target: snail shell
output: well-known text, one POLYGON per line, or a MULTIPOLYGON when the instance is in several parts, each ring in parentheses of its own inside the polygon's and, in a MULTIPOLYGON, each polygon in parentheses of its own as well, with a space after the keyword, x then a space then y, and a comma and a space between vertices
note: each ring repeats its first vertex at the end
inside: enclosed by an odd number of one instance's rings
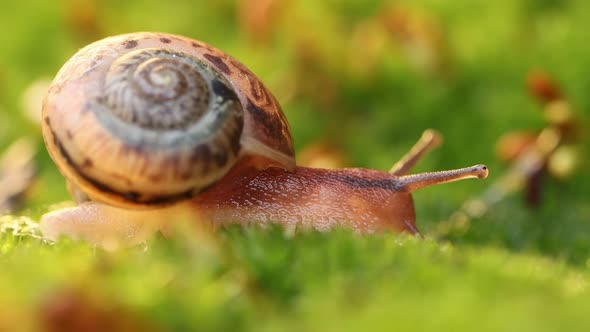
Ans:
POLYGON ((288 124, 276 100, 258 78, 241 64, 224 53, 201 42, 176 35, 157 33, 133 33, 103 39, 80 50, 60 70, 50 88, 43 105, 43 133, 50 155, 69 182, 91 199, 122 207, 137 207, 167 204, 192 197, 215 183, 246 155, 263 156, 269 166, 276 166, 291 170, 295 167, 292 140, 288 124))

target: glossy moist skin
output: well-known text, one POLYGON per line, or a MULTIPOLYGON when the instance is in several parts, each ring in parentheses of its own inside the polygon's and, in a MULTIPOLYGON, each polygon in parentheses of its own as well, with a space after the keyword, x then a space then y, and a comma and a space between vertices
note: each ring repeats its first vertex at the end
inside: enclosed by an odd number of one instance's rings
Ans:
POLYGON ((145 241, 154 232, 167 229, 178 220, 186 220, 197 225, 208 225, 218 228, 229 224, 262 225, 273 223, 292 228, 312 228, 318 230, 326 230, 338 227, 348 228, 364 234, 385 231, 418 233, 415 224, 415 214, 411 195, 412 191, 426 186, 469 178, 485 178, 489 174, 486 165, 477 165, 461 169, 403 176, 381 171, 365 169, 350 169, 332 170, 298 167, 292 172, 279 167, 260 168, 267 163, 259 157, 247 157, 214 186, 187 202, 174 205, 170 207, 148 210, 131 210, 113 207, 97 202, 85 202, 74 208, 56 211, 45 215, 41 221, 42 232, 47 238, 55 240, 62 235, 86 240, 100 246, 132 245, 145 241))
POLYGON ((60 210, 44 215, 41 221, 41 230, 47 238, 55 240, 64 235, 77 239, 81 239, 108 249, 137 244, 145 241, 155 232, 160 230, 166 233, 183 219, 200 227, 209 226, 215 229, 233 224, 262 226, 276 224, 293 229, 312 229, 322 231, 338 228, 351 229, 363 234, 385 231, 416 233, 414 209, 411 194, 398 186, 399 178, 386 172, 366 169, 352 169, 332 170, 297 167, 292 173, 276 166, 262 170, 249 160, 232 169, 229 174, 214 186, 190 201, 163 208, 144 210, 133 210, 115 207, 96 202, 85 202, 74 208, 60 210))
POLYGON ((396 186, 396 177, 386 172, 367 169, 350 169, 332 170, 297 167, 293 173, 279 168, 271 168, 261 171, 245 166, 234 168, 220 183, 193 199, 192 204, 198 219, 218 226, 233 223, 248 224, 252 223, 261 224, 279 223, 285 226, 312 228, 318 230, 327 230, 337 227, 349 228, 362 233, 370 233, 387 230, 401 232, 418 233, 414 223, 415 215, 411 194, 396 186))

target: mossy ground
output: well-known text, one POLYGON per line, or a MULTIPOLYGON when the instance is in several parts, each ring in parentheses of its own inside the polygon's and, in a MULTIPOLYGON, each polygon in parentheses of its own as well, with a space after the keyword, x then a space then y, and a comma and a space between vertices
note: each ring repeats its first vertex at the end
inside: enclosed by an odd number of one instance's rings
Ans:
POLYGON ((539 104, 527 92, 524 81, 532 70, 543 70, 556 80, 579 120, 581 134, 575 143, 580 151, 588 151, 586 121, 590 104, 590 44, 588 38, 590 4, 586 1, 391 1, 278 1, 273 14, 253 25, 246 18, 254 6, 240 6, 229 0, 198 4, 187 1, 49 1, 21 0, 0 4, 0 148, 21 136, 31 137, 38 145, 39 179, 28 194, 25 207, 17 213, 35 219, 58 203, 69 200, 62 179, 43 148, 39 127, 23 115, 23 93, 32 82, 50 78, 76 49, 103 36, 134 31, 164 31, 190 36, 213 44, 249 65, 277 95, 291 123, 298 152, 320 141, 332 146, 347 159, 346 165, 388 169, 426 128, 436 128, 445 136, 445 143, 418 166, 416 172, 452 168, 485 162, 492 171, 489 180, 457 183, 419 191, 414 195, 422 238, 388 234, 362 237, 343 230, 326 233, 304 232, 291 237, 279 229, 233 228, 212 234, 191 231, 173 239, 156 238, 145 246, 111 253, 66 240, 53 244, 40 241, 27 228, 14 236, 14 227, 24 227, 28 219, 1 216, 0 227, 20 221, 0 234, 0 330, 30 330, 45 327, 126 330, 345 330, 373 329, 468 331, 476 330, 587 331, 590 327, 590 269, 590 180, 586 161, 567 179, 542 178, 542 204, 530 209, 519 192, 506 196, 486 214, 440 233, 440 226, 466 199, 478 196, 508 169, 494 154, 494 144, 503 133, 520 129, 539 130, 545 125, 539 104))

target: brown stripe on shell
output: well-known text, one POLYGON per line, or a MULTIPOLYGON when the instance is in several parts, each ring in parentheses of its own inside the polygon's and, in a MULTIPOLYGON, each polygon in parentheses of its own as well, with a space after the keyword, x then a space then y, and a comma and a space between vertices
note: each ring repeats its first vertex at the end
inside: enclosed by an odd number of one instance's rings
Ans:
POLYGON ((164 177, 160 174, 149 175, 149 180, 153 183, 158 183, 164 180, 164 177))
POLYGON ((246 109, 253 117, 255 125, 255 130, 262 131, 262 136, 267 139, 263 142, 268 145, 289 156, 293 156, 294 152, 293 145, 288 122, 278 102, 262 82, 246 67, 240 62, 227 55, 224 59, 228 62, 232 69, 236 70, 240 73, 233 76, 239 76, 246 77, 247 88, 246 109))
POLYGON ((130 191, 132 192, 125 193, 124 196, 126 200, 131 201, 137 201, 139 199, 140 195, 139 193, 135 191, 130 191))
POLYGON ((110 173, 109 176, 119 182, 124 182, 127 186, 131 187, 134 184, 132 180, 126 176, 114 173, 110 173))
POLYGON ((243 121, 228 121, 227 125, 218 129, 220 132, 207 144, 200 145, 193 149, 189 159, 191 166, 193 163, 200 165, 200 170, 194 167, 190 169, 195 172, 197 171, 205 175, 210 169, 222 167, 227 163, 230 158, 236 158, 239 152, 241 136, 243 129, 243 121))
POLYGON ((91 159, 87 158, 85 158, 82 164, 82 167, 85 168, 92 168, 93 166, 93 161, 91 159))
POLYGON ((165 174, 169 174, 174 178, 182 178, 184 177, 180 175, 185 172, 183 172, 180 158, 178 155, 174 154, 165 158, 161 164, 161 168, 163 173, 165 174))
POLYGON ((290 139, 286 139, 285 135, 289 138, 289 130, 287 122, 282 112, 275 112, 274 116, 269 116, 268 112, 254 104, 249 98, 246 106, 246 110, 251 115, 257 125, 256 129, 262 131, 266 137, 275 138, 273 142, 276 149, 288 155, 293 155, 293 149, 292 142, 290 139))
MULTIPOLYGON (((256 105, 264 107, 265 106, 275 106, 274 104, 278 105, 274 99, 272 95, 259 79, 248 79, 249 85, 250 95, 254 98, 252 98, 256 105)), ((228 56, 228 59, 232 65, 240 71, 243 75, 247 76, 251 76, 255 77, 255 75, 241 63, 234 59, 228 56)))
POLYGON ((214 154, 214 160, 219 168, 223 166, 227 163, 228 159, 228 157, 227 152, 223 149, 219 148, 221 149, 217 149, 217 153, 214 154))
POLYGON ((233 58, 228 56, 228 57, 225 58, 230 62, 232 66, 238 70, 242 75, 247 76, 255 76, 251 71, 240 62, 233 58))
POLYGON ((203 55, 204 59, 205 58, 212 64, 222 72, 226 75, 231 75, 231 70, 223 60, 221 57, 212 54, 208 54, 208 53, 203 55))
MULTIPOLYGON (((190 156, 189 162, 190 161, 192 163, 196 163, 197 161, 206 160, 211 160, 211 153, 210 148, 206 145, 200 145, 193 149, 193 150, 190 156)), ((200 163, 201 171, 201 172, 206 173, 208 172, 210 167, 210 163, 200 163)))
MULTIPOLYGON (((138 192, 134 191, 125 192, 116 190, 84 174, 81 169, 73 160, 66 150, 54 131, 50 129, 51 134, 53 138, 53 142, 59 153, 62 158, 75 173, 97 190, 103 193, 119 197, 123 200, 126 201, 141 205, 165 205, 192 198, 195 194, 193 189, 188 190, 177 194, 165 195, 158 195, 152 196, 148 199, 143 198, 138 192)), ((206 190, 207 188, 201 189, 206 190)))
POLYGON ((136 40, 128 40, 123 43, 125 49, 132 49, 138 46, 138 41, 136 40))

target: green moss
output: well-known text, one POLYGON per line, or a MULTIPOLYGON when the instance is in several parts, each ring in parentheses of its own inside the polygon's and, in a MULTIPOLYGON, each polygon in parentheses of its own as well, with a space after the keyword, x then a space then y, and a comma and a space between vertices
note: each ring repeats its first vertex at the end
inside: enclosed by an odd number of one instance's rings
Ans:
POLYGON ((53 293, 62 289, 80 289, 83 294, 91 294, 112 306, 120 306, 156 326, 183 330, 198 327, 209 330, 356 330, 363 327, 411 330, 437 329, 450 330, 486 330, 509 329, 517 326, 524 331, 550 331, 560 327, 583 330, 590 326, 585 310, 589 297, 589 275, 585 268, 574 268, 562 262, 531 254, 521 255, 492 247, 456 246, 413 237, 388 235, 363 237, 343 231, 328 233, 302 233, 294 238, 286 237, 280 229, 241 229, 237 227, 214 235, 188 236, 172 241, 158 238, 146 248, 136 248, 114 253, 107 253, 67 241, 52 245, 35 240, 4 235, 2 240, 6 245, 0 258, 4 271, 0 276, 2 300, 19 305, 11 307, 22 316, 32 313, 53 293))

